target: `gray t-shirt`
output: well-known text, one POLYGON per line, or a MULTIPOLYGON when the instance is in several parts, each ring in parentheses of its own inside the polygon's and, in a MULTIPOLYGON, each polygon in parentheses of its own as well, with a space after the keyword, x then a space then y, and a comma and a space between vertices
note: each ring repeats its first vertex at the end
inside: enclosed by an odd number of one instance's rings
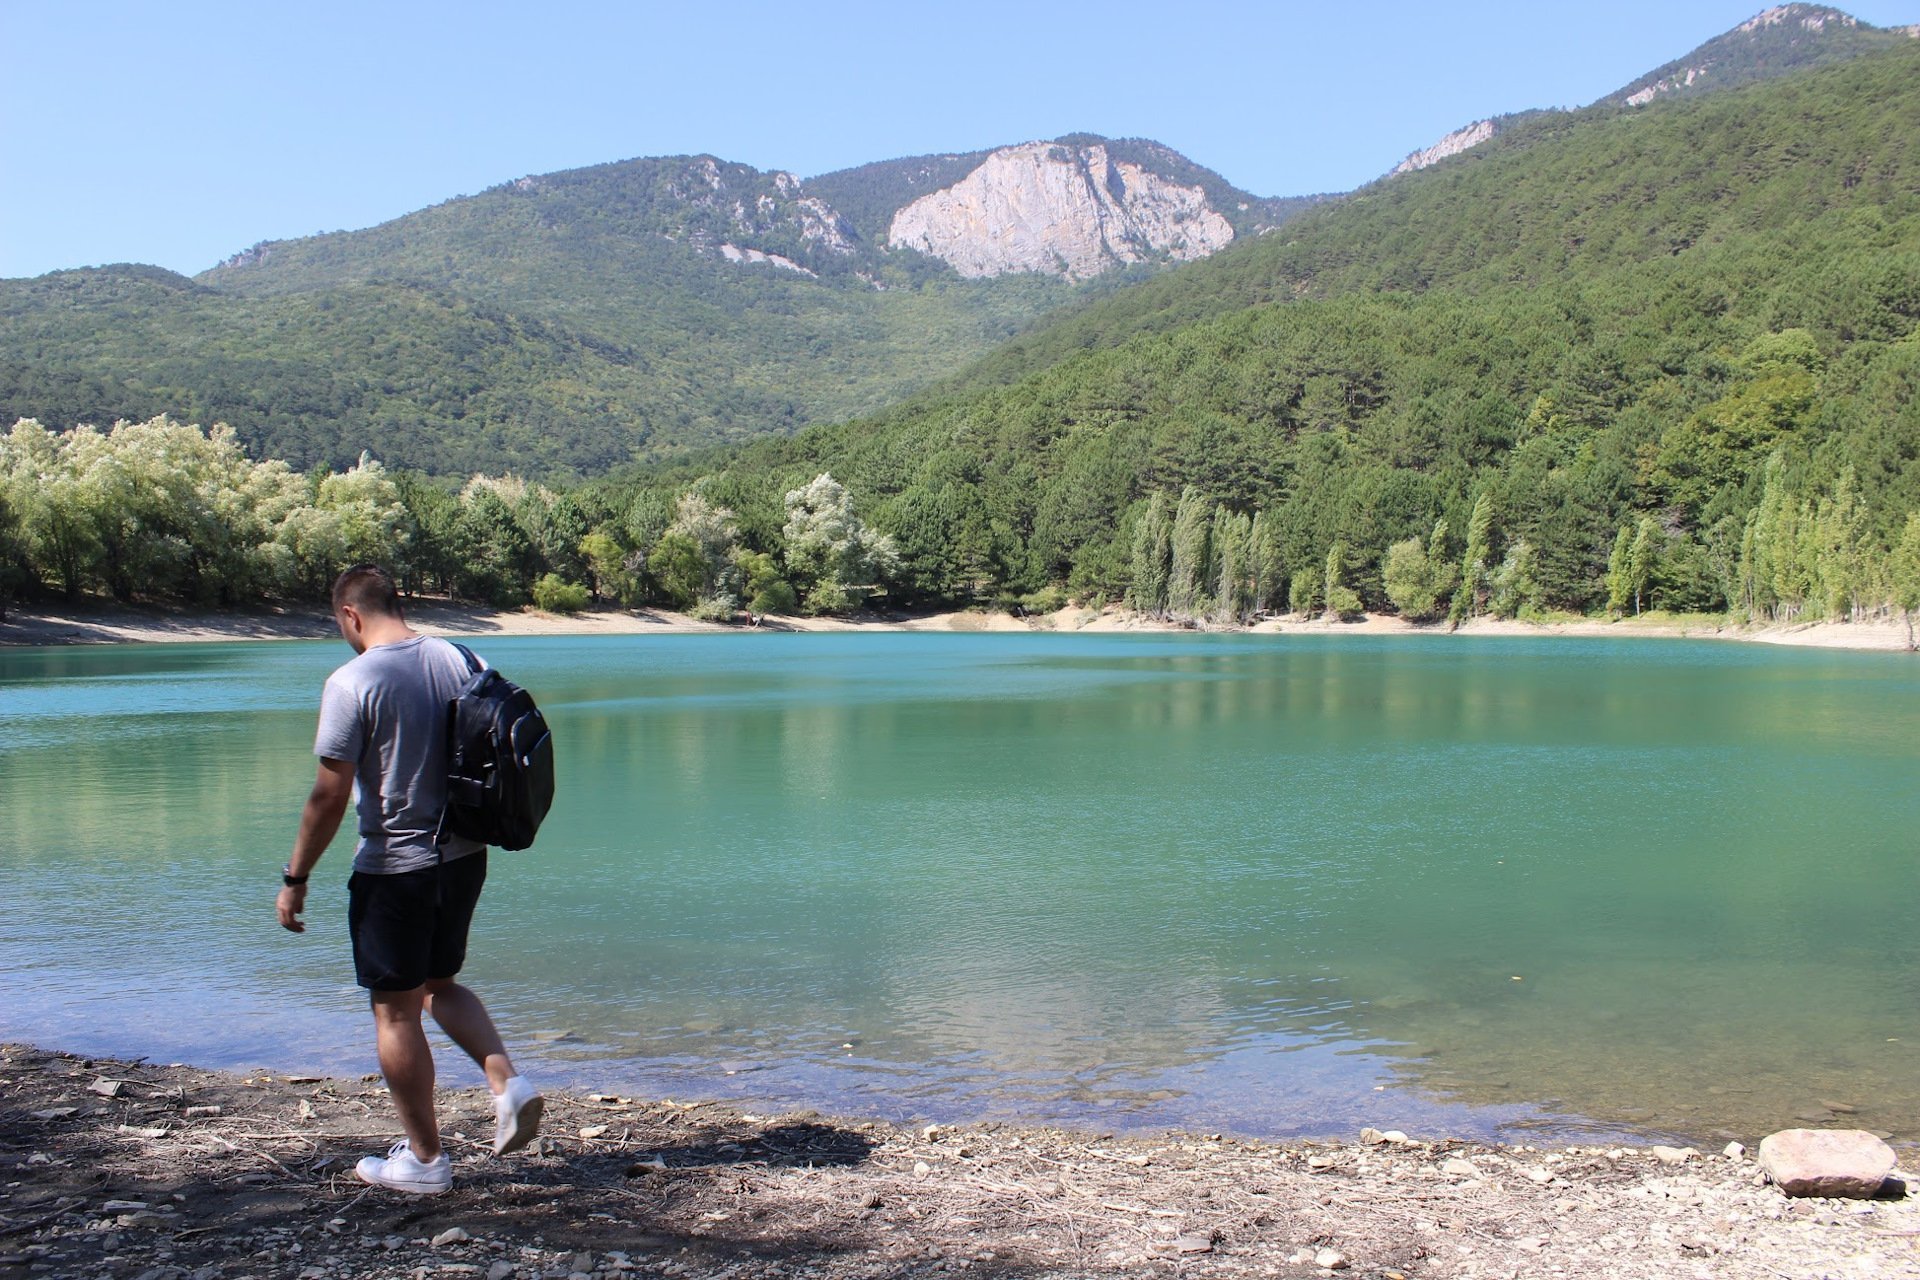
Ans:
MULTIPOLYGON (((369 649, 335 671, 325 683, 314 750, 318 757, 355 763, 359 840, 353 866, 359 873, 390 874, 431 866, 439 860, 433 844, 446 796, 448 703, 460 693, 471 672, 463 656, 447 641, 423 635, 369 649)), ((479 851, 481 844, 451 836, 443 846, 446 861, 479 851)))

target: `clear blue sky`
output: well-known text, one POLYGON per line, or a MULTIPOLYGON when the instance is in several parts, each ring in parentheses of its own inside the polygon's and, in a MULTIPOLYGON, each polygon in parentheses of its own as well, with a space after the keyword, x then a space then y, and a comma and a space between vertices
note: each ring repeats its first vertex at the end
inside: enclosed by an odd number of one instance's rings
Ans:
MULTIPOLYGON (((1451 129, 1479 117, 1533 107, 1584 105, 1753 15, 1766 0, 1593 0, 1590 4, 1333 0, 1329 2, 1073 3, 1033 0, 924 5, 916 0, 699 4, 363 0, 192 1, 0 0, 0 47, 12 72, 0 114, 0 277, 118 261, 149 262, 191 274, 254 242, 366 226, 515 177, 643 155, 702 153, 806 176, 896 156, 987 147, 1076 131, 1157 138, 1259 195, 1352 189, 1451 129)), ((1920 21, 1920 0, 1860 0, 1843 8, 1879 27, 1920 21)))

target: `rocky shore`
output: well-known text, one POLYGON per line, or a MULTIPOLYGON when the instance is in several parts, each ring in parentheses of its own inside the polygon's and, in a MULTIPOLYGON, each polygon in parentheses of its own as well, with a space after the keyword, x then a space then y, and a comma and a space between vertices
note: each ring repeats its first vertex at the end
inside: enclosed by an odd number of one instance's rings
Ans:
MULTIPOLYGON (((1414 625, 1392 615, 1368 615, 1352 621, 1279 617, 1248 627, 1190 627, 1112 607, 1098 610, 1069 606, 1051 613, 1017 616, 1002 611, 972 610, 919 614, 863 614, 850 617, 772 617, 754 621, 765 631, 842 632, 1191 632, 1197 630, 1255 634, 1662 638, 1720 639, 1808 647, 1889 651, 1909 649, 1905 623, 1891 618, 1855 623, 1808 623, 1761 627, 1733 626, 1701 618, 1585 619, 1537 623, 1481 617, 1451 631, 1444 623, 1414 625)), ((11 613, 0 625, 0 646, 241 641, 275 639, 337 639, 337 633, 323 605, 310 605, 190 614, 117 605, 11 613)), ((477 637, 493 635, 632 635, 740 631, 748 628, 703 622, 667 610, 600 608, 572 615, 455 604, 419 598, 408 603, 409 620, 429 633, 477 637)))
POLYGON ((414 1199, 360 1185, 351 1172, 358 1156, 383 1149, 393 1132, 390 1107, 377 1081, 236 1075, 4 1047, 0 1059, 0 1277, 123 1277, 127 1280, 359 1280, 467 1276, 504 1280, 622 1276, 874 1278, 956 1272, 1013 1276, 1367 1277, 1371 1280, 1565 1276, 1626 1280, 1920 1276, 1920 1197, 1905 1196, 1899 1172, 1875 1200, 1788 1199, 1744 1153, 1603 1147, 1499 1147, 1368 1131, 1345 1143, 1273 1145, 1208 1134, 1138 1138, 992 1125, 914 1128, 801 1114, 758 1115, 719 1105, 592 1094, 551 1097, 542 1141, 505 1161, 489 1156, 490 1111, 477 1088, 442 1094, 457 1182, 450 1194, 414 1199))

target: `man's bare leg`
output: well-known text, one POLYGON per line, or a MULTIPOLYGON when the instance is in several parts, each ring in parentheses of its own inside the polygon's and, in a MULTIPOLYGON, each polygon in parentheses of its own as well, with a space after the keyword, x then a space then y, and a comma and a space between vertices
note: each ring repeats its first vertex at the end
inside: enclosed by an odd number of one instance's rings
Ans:
POLYGON ((375 1021, 379 1062, 412 1154, 421 1162, 430 1163, 442 1153, 433 1099, 435 1065, 421 1020, 427 989, 423 987, 401 992, 370 992, 375 1021))
POLYGON ((441 1028, 462 1048, 485 1073, 490 1090, 497 1096, 505 1089, 508 1080, 516 1073, 495 1025, 480 999, 475 993, 452 979, 429 979, 425 986, 427 1011, 441 1028))

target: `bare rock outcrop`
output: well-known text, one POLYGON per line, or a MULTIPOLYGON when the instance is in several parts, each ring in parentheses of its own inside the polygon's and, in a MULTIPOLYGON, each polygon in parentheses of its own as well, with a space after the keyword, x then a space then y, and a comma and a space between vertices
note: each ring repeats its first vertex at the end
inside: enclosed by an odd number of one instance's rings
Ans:
POLYGON ((960 182, 901 207, 891 222, 888 245, 915 249, 948 262, 962 277, 977 278, 1027 270, 1085 280, 1117 265, 1160 259, 1189 260, 1207 256, 1231 242, 1235 235, 1228 220, 1210 206, 1202 188, 1181 185, 1136 164, 1111 159, 1106 146, 1038 142, 997 150, 960 182))
POLYGON ((1459 154, 1494 137, 1498 127, 1492 119, 1485 119, 1449 133, 1430 147, 1411 153, 1391 171, 1391 176, 1423 169, 1452 156, 1459 154))

